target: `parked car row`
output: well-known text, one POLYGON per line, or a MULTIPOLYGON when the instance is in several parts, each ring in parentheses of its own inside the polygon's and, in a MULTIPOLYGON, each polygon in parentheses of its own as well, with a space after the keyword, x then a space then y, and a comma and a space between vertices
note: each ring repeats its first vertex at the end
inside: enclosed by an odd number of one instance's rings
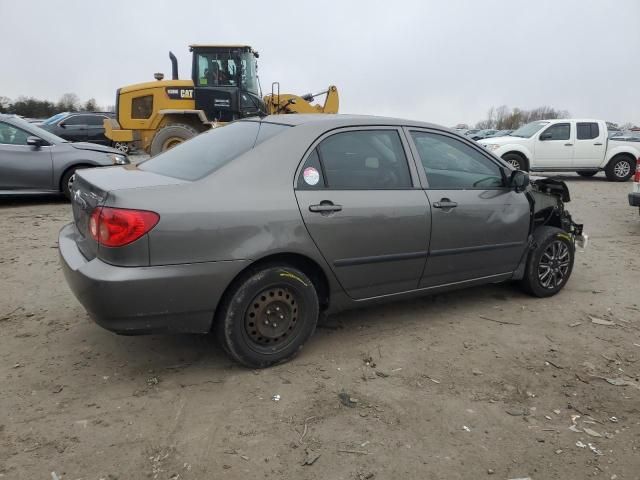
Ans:
POLYGON ((456 128, 453 130, 458 133, 466 136, 472 139, 477 141, 486 138, 505 136, 509 135, 513 130, 482 129, 464 129, 456 128))
POLYGON ((13 115, 0 114, 0 194, 23 194, 62 193, 69 197, 75 171, 79 169, 98 166, 124 165, 129 163, 128 156, 113 148, 93 143, 81 142, 72 143, 34 124, 13 115))

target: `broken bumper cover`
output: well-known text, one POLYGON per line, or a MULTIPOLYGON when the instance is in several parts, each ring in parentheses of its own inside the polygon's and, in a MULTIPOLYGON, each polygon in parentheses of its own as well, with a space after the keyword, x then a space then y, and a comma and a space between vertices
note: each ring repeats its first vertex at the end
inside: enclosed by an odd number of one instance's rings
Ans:
POLYGON ((74 224, 68 224, 59 232, 59 252, 63 271, 69 287, 94 320, 104 328, 117 333, 130 335, 163 332, 205 333, 210 330, 216 307, 226 287, 248 262, 244 261, 229 261, 145 267, 120 267, 108 264, 97 258, 87 260, 78 249, 76 240, 80 234, 74 224))

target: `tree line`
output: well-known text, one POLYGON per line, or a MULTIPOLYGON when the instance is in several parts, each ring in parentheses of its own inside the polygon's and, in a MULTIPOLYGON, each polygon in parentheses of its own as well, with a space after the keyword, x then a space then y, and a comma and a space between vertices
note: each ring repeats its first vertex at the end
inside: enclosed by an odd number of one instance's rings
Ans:
POLYGON ((21 96, 14 100, 4 96, 0 96, 0 113, 14 114, 30 118, 47 118, 61 112, 92 111, 99 111, 100 109, 95 99, 91 98, 83 102, 75 93, 64 93, 56 103, 48 100, 42 100, 31 97, 21 96))
MULTIPOLYGON (((547 106, 542 106, 534 109, 528 110, 517 108, 512 108, 505 105, 496 108, 492 106, 487 113, 486 118, 476 123, 475 128, 481 129, 514 130, 532 121, 565 118, 570 118, 570 111, 557 109, 547 106)), ((620 125, 613 122, 606 122, 610 130, 627 130, 634 128, 634 124, 629 122, 620 125)), ((470 128, 465 125, 461 125, 460 128, 470 128)))

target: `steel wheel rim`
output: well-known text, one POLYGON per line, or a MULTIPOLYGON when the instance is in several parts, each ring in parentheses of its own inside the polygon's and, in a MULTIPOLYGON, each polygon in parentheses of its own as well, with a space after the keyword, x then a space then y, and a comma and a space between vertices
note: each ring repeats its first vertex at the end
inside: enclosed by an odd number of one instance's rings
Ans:
POLYGON ((115 148, 123 153, 127 153, 129 149, 127 144, 122 143, 118 142, 115 144, 115 148))
POLYGON ((619 161, 621 162, 616 163, 614 167, 614 172, 617 177, 621 178, 626 176, 630 173, 631 169, 630 165, 628 162, 624 161, 619 161))
POLYGON ((255 349, 272 353, 282 350, 291 343, 299 331, 302 324, 300 317, 301 307, 299 296, 290 288, 282 286, 273 286, 264 290, 253 299, 246 311, 244 321, 244 327, 245 333, 255 349))
POLYGON ((560 240, 555 240, 546 247, 540 259, 538 266, 538 279, 541 286, 547 289, 554 289, 561 285, 563 281, 567 278, 571 258, 569 248, 566 243, 560 240))

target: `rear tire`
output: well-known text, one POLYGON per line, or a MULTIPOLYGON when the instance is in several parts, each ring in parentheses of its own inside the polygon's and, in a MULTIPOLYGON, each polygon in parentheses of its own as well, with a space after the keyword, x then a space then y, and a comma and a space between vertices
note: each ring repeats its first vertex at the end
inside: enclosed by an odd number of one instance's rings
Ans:
POLYGON ((549 297, 555 295, 565 286, 571 275, 574 261, 575 249, 573 238, 565 231, 555 227, 539 227, 534 233, 534 238, 537 245, 535 249, 530 252, 528 257, 524 276, 520 283, 524 291, 533 296, 540 297, 549 297))
POLYGON ((125 155, 129 153, 130 149, 130 146, 128 142, 112 142, 112 147, 118 150, 125 155))
POLYGON ((576 172, 579 175, 583 177, 592 177, 594 176, 599 172, 595 171, 590 171, 580 170, 576 172))
POLYGON ((225 295, 217 313, 214 326, 215 332, 225 351, 236 361, 250 368, 263 368, 286 361, 297 354, 315 330, 319 314, 318 296, 314 284, 301 270, 285 265, 280 266, 270 265, 254 270, 250 270, 233 284, 225 295))
POLYGON ((635 172, 635 161, 627 156, 618 156, 613 158, 605 168, 605 173, 608 180, 611 181, 623 182, 629 180, 635 172))
POLYGON ((529 167, 527 159, 523 156, 517 153, 508 153, 504 155, 503 154, 502 159, 516 169, 516 170, 529 171, 529 167))
POLYGON ((175 146, 186 141, 200 133, 198 130, 191 126, 186 124, 170 124, 160 129, 155 135, 152 141, 150 151, 151 156, 154 156, 175 146))

